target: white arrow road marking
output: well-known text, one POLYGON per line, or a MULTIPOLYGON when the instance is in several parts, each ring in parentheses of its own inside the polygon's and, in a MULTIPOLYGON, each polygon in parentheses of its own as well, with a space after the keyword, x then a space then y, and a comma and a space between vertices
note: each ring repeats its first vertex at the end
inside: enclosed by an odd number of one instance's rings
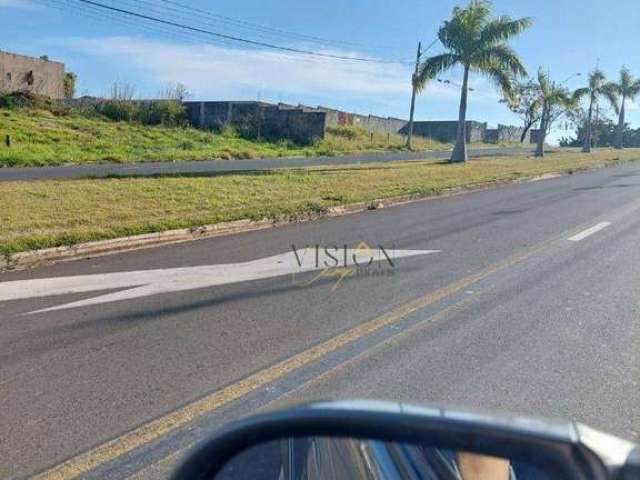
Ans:
POLYGON ((386 254, 393 262, 398 258, 438 253, 438 250, 388 250, 384 252, 379 249, 347 249, 329 250, 333 258, 324 249, 306 248, 248 262, 164 269, 73 276, 13 281, 0 283, 0 301, 4 301, 88 292, 108 289, 127 288, 125 290, 31 312, 37 313, 88 306, 161 294, 277 277, 290 274, 307 272, 329 268, 362 266, 375 262, 388 261, 386 254))
POLYGON ((609 222, 601 222, 567 239, 570 241, 578 242, 590 236, 607 227, 612 224, 609 222))

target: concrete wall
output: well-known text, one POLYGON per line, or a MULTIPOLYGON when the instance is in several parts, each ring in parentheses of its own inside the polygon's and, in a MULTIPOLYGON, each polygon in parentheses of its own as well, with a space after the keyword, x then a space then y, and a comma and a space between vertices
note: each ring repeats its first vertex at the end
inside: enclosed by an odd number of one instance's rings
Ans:
POLYGON ((326 126, 342 125, 347 126, 359 126, 368 131, 398 133, 406 126, 407 121, 389 117, 366 116, 337 110, 321 106, 294 105, 282 103, 275 105, 262 102, 244 101, 233 102, 222 101, 218 102, 184 102, 189 120, 192 125, 203 128, 218 128, 226 124, 232 125, 243 132, 268 138, 289 138, 300 143, 310 143, 317 139, 324 138, 326 126))
POLYGON ((262 102, 242 101, 234 102, 221 101, 217 102, 184 102, 188 119, 191 124, 199 128, 216 129, 226 125, 230 125, 238 129, 241 133, 262 138, 277 139, 287 138, 299 143, 307 144, 324 137, 326 114, 322 112, 312 112, 290 106, 282 107, 262 102))
MULTIPOLYGON (((486 129, 484 140, 487 143, 514 142, 520 142, 523 130, 522 128, 513 126, 499 124, 496 129, 486 129)), ((528 142, 530 133, 528 131, 524 141, 528 142)))
POLYGON ((281 110, 276 107, 271 107, 263 110, 263 113, 260 130, 260 136, 267 138, 275 139, 286 138, 302 144, 309 144, 316 140, 324 138, 326 117, 324 112, 308 112, 296 109, 286 110, 281 110))
POLYGON ((300 104, 295 106, 289 104, 279 103, 277 106, 283 109, 301 109, 306 112, 324 112, 326 115, 326 122, 325 126, 358 126, 369 132, 392 133, 399 133, 405 126, 408 122, 404 120, 391 117, 382 117, 371 115, 362 115, 355 113, 346 112, 320 105, 315 107, 300 104))
MULTIPOLYGON (((413 133, 417 135, 449 143, 455 142, 457 135, 458 121, 418 121, 414 123, 413 133)), ((486 128, 486 123, 482 123, 474 121, 466 121, 466 143, 477 142, 483 142, 486 128)), ((408 126, 403 129, 401 133, 407 133, 408 126)))
POLYGON ((529 138, 530 136, 530 143, 532 144, 536 144, 538 140, 538 135, 540 134, 540 130, 538 129, 532 129, 531 128, 529 138))
POLYGON ((29 91, 56 99, 64 98, 64 63, 46 60, 0 51, 0 90, 5 92, 24 91, 29 91))
POLYGON ((238 128, 254 128, 258 126, 257 121, 259 117, 259 109, 263 104, 256 102, 237 102, 213 101, 211 102, 184 102, 190 123, 195 126, 208 129, 220 127, 227 124, 233 125, 238 128))
POLYGON ((321 106, 316 107, 304 107, 317 111, 322 111, 326 112, 327 116, 326 126, 342 125, 345 126, 358 126, 370 132, 391 133, 400 133, 402 129, 409 123, 405 120, 389 117, 382 117, 371 115, 362 115, 355 113, 345 112, 321 106))
MULTIPOLYGON (((321 106, 294 105, 282 103, 275 105, 263 102, 247 101, 215 101, 213 102, 184 102, 190 124, 202 128, 215 129, 227 124, 232 125, 244 133, 270 139, 288 138, 300 143, 310 143, 317 139, 324 138, 327 126, 358 126, 369 132, 396 133, 406 135, 408 130, 408 121, 390 117, 366 116, 321 106)), ((467 143, 488 141, 496 143, 502 141, 519 141, 521 129, 511 126, 499 125, 497 129, 488 130, 486 123, 467 121, 467 143)), ((456 141, 458 121, 414 121, 414 134, 451 143, 456 141)))

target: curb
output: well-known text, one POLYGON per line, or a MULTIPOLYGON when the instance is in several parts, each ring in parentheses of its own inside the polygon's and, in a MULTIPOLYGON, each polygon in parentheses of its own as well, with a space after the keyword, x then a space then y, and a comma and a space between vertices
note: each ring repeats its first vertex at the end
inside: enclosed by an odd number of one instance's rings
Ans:
POLYGON ((277 225, 277 220, 265 220, 258 221, 241 220, 186 229, 173 230, 118 238, 78 244, 16 253, 7 257, 0 259, 0 271, 21 269, 39 266, 55 262, 75 260, 117 253, 206 238, 269 228, 277 225))
POLYGON ((58 262, 77 260, 178 243, 266 229, 328 217, 336 217, 423 201, 433 200, 493 189, 503 185, 541 181, 568 175, 569 173, 555 172, 521 179, 489 182, 466 187, 457 187, 426 195, 408 195, 330 207, 325 214, 315 215, 302 218, 289 218, 253 220, 240 220, 184 229, 166 231, 77 244, 70 246, 65 246, 22 252, 0 258, 0 271, 27 269, 58 262))
POLYGON ((242 220, 206 225, 198 227, 137 235, 57 247, 16 253, 0 259, 0 272, 10 270, 19 270, 47 265, 53 263, 84 259, 178 243, 254 231, 262 230, 329 217, 336 217, 411 203, 420 201, 424 201, 490 189, 500 184, 493 182, 472 187, 462 187, 427 196, 413 195, 388 198, 331 207, 324 214, 314 215, 302 218, 289 218, 254 220, 242 220))

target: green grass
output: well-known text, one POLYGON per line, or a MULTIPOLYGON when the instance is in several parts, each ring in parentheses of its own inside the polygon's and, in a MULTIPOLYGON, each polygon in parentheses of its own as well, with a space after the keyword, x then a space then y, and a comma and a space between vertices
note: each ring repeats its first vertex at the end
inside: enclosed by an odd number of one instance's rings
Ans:
POLYGON ((126 162, 160 160, 166 161, 211 159, 254 158, 262 156, 305 155, 304 149, 294 148, 288 143, 251 142, 231 134, 219 135, 191 128, 175 128, 153 127, 123 122, 114 122, 97 118, 89 118, 79 115, 56 116, 47 111, 0 109, 0 135, 11 134, 12 144, 9 149, 3 143, 0 149, 0 166, 27 166, 73 164, 97 162, 126 162))
POLYGON ((447 189, 505 181, 554 172, 569 172, 640 159, 640 150, 597 150, 591 155, 569 152, 555 153, 542 160, 522 156, 478 159, 464 164, 448 164, 432 161, 350 166, 213 175, 140 177, 51 181, 3 182, 0 189, 0 252, 6 255, 14 252, 65 245, 94 240, 244 219, 306 218, 321 215, 335 205, 408 195, 424 196, 437 194, 447 189))
MULTIPOLYGON (((404 138, 398 135, 375 134, 372 140, 366 131, 341 127, 336 128, 322 140, 311 146, 300 146, 288 141, 272 142, 243 139, 229 129, 217 134, 192 128, 172 128, 111 121, 96 116, 92 118, 78 113, 57 116, 46 110, 0 108, 0 166, 35 166, 111 162, 170 161, 216 159, 240 159, 291 156, 335 155, 367 151, 400 150, 404 148, 404 138), (12 147, 5 146, 4 139, 7 134, 11 136, 12 147)), ((415 143, 415 149, 448 148, 446 144, 418 138, 415 143)))

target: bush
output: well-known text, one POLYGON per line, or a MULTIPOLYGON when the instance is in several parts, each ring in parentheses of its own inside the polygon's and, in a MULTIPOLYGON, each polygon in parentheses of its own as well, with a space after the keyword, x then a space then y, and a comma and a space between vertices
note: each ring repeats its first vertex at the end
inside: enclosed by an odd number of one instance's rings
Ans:
POLYGON ((170 101, 156 101, 140 103, 135 116, 135 120, 145 125, 154 125, 177 126, 186 124, 185 109, 181 102, 168 100, 170 101))
POLYGON ((109 100, 96 104, 96 111, 113 121, 125 121, 129 122, 133 120, 136 114, 137 107, 132 102, 119 100, 109 100))
POLYGON ((63 81, 64 95, 66 99, 72 99, 75 95, 77 77, 74 73, 70 72, 66 72, 64 76, 63 81))
POLYGON ((19 107, 15 98, 12 94, 5 93, 1 93, 0 96, 0 108, 13 109, 15 109, 19 107))
POLYGON ((222 136, 230 138, 239 138, 240 134, 237 129, 233 126, 229 124, 225 124, 220 126, 217 130, 218 133, 222 136))
POLYGON ((337 137, 344 138, 350 140, 355 140, 361 138, 367 137, 367 132, 364 128, 357 126, 334 125, 326 127, 326 133, 337 137))
POLYGON ((55 115, 65 115, 69 113, 69 108, 68 108, 60 102, 52 99, 46 96, 27 91, 17 91, 10 93, 0 93, 0 108, 15 109, 30 108, 49 111, 55 115))
POLYGON ((96 104, 96 111, 111 120, 116 121, 136 122, 146 125, 154 125, 177 126, 186 124, 185 109, 181 103, 176 101, 150 101, 146 102, 142 101, 114 100, 108 100, 96 104))

